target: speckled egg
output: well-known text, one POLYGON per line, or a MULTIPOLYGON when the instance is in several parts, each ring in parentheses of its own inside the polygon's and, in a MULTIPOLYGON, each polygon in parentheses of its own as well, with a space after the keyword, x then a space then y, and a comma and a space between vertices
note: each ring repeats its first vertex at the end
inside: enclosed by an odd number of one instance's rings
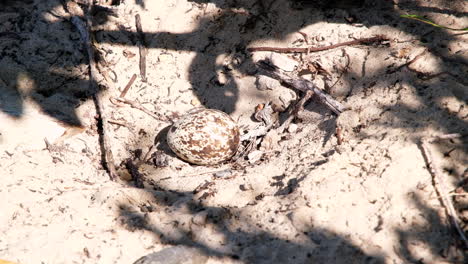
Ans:
POLYGON ((238 148, 240 140, 239 131, 237 124, 230 116, 223 112, 217 110, 198 108, 191 111, 187 114, 183 116, 176 122, 172 126, 169 130, 167 136, 168 145, 175 154, 182 159, 191 163, 201 165, 214 165, 230 159, 236 152, 238 148))

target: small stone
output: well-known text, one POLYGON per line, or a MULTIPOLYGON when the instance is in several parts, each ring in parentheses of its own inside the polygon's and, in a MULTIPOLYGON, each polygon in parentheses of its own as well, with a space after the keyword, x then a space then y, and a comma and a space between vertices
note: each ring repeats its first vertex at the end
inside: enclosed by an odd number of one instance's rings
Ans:
POLYGON ((169 164, 168 156, 163 151, 159 150, 152 154, 152 156, 153 164, 157 167, 167 167, 169 164))
POLYGON ((166 264, 170 263, 175 264, 203 264, 207 262, 208 258, 205 254, 204 256, 201 251, 195 248, 190 247, 186 246, 173 246, 145 256, 137 260, 134 264, 166 264))
POLYGON ((279 141, 282 139, 276 130, 270 130, 265 136, 262 142, 260 149, 262 151, 268 152, 269 151, 275 150, 279 150, 279 141))
POLYGON ((193 98, 190 103, 192 106, 200 106, 201 104, 201 103, 198 98, 193 98))
POLYGON ((225 73, 220 71, 221 72, 217 72, 217 77, 216 84, 220 86, 223 86, 228 83, 228 78, 225 73))
POLYGON ((292 123, 292 124, 289 125, 288 130, 289 133, 295 133, 297 131, 298 127, 298 125, 292 123))
POLYGON ((268 90, 272 90, 280 86, 280 84, 277 80, 267 76, 263 75, 259 75, 256 80, 256 85, 258 90, 263 91, 268 90))
POLYGON ((252 151, 252 152, 247 155, 249 156, 247 156, 250 163, 253 164, 260 160, 263 155, 263 152, 259 150, 256 150, 252 151))
POLYGON ((228 169, 220 171, 214 173, 213 175, 216 177, 222 177, 220 178, 227 177, 228 177, 232 175, 232 170, 228 169))
POLYGON ((16 84, 17 90, 24 94, 30 94, 35 88, 36 90, 36 85, 34 80, 30 75, 29 73, 23 72, 19 72, 17 75, 16 80, 16 84))
POLYGON ((125 169, 122 168, 118 170, 117 173, 120 179, 124 180, 125 181, 130 181, 132 180, 132 176, 131 175, 128 171, 129 170, 125 169))

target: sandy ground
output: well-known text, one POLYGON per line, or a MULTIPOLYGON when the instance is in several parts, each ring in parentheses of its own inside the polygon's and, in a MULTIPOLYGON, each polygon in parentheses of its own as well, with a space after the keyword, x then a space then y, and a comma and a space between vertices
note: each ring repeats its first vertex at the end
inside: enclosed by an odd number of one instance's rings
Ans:
MULTIPOLYGON (((109 129, 107 133, 121 179, 112 182, 102 164, 96 110, 89 85, 87 56, 78 33, 62 5, 70 1, 11 0, 0 3, 0 259, 23 263, 133 263, 142 256, 178 245, 193 249, 191 259, 197 263, 463 263, 468 261, 462 242, 450 222, 437 192, 418 143, 421 137, 453 133, 467 133, 468 125, 468 54, 467 35, 399 17, 403 14, 417 14, 452 28, 462 28, 468 25, 468 4, 464 1, 316 1, 154 0, 101 1, 103 6, 113 9, 114 15, 100 9, 94 13, 95 47, 100 70, 94 81, 100 84, 109 129), (351 109, 338 116, 313 99, 294 121, 295 125, 284 133, 271 137, 260 160, 245 160, 242 165, 227 163, 214 167, 194 166, 177 159, 164 142, 164 134, 170 124, 129 106, 111 104, 109 98, 118 96, 134 73, 137 77, 125 98, 138 102, 152 112, 175 117, 196 106, 223 110, 247 130, 259 124, 252 117, 257 104, 271 101, 282 111, 302 95, 278 83, 265 87, 253 62, 269 52, 248 52, 246 48, 262 46, 285 47, 323 46, 384 33, 391 41, 378 45, 354 45, 308 54, 282 54, 297 64, 293 72, 311 80, 351 109), (154 157, 140 167, 144 188, 137 188, 121 162, 145 155, 157 139, 154 157), (141 79, 135 17, 139 13, 148 51, 146 62, 147 81, 141 79), (321 65, 324 71, 310 72, 313 63, 321 65), (335 135, 337 126, 341 129, 342 144, 335 135)), ((429 144, 434 162, 447 186, 445 191, 466 194, 468 150, 466 137, 429 144)), ((468 197, 451 195, 462 228, 468 229, 468 197)), ((289 114, 282 112, 279 119, 284 120, 289 114)))

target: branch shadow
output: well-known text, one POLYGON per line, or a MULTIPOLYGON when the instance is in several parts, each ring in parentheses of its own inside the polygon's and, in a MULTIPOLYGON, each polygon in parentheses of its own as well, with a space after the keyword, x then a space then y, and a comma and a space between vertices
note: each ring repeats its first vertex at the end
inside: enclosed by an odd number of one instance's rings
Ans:
POLYGON ((451 226, 448 219, 442 219, 441 214, 426 205, 422 198, 417 195, 413 194, 410 199, 420 212, 419 214, 424 221, 420 219, 404 219, 404 221, 409 221, 413 222, 411 230, 397 229, 395 231, 399 239, 400 243, 395 249, 396 253, 405 261, 409 263, 424 263, 427 261, 433 261, 433 259, 427 259, 428 255, 424 253, 430 252, 434 256, 439 256, 452 263, 465 263, 468 258, 468 252, 464 250, 460 240, 450 234, 457 232, 451 226), (423 248, 425 252, 415 248, 423 248), (446 238, 444 239, 437 239, 439 238, 446 238), (429 224, 424 223, 427 221, 429 224))
MULTIPOLYGON (((147 48, 154 48, 178 51, 195 51, 196 54, 191 63, 189 71, 189 80, 194 91, 204 106, 221 110, 230 113, 234 112, 239 98, 239 85, 234 81, 222 86, 216 80, 216 72, 222 71, 230 79, 234 79, 233 70, 237 70, 242 74, 251 75, 256 73, 250 54, 246 53, 245 48, 247 44, 260 39, 276 39, 298 31, 305 26, 324 21, 332 23, 349 24, 342 13, 343 8, 347 8, 346 12, 360 23, 368 27, 388 24, 412 35, 424 42, 428 39, 433 39, 428 44, 431 52, 444 59, 443 72, 452 67, 453 62, 459 65, 461 69, 468 64, 463 56, 449 54, 447 48, 440 47, 441 42, 455 41, 453 35, 441 30, 435 31, 431 26, 412 21, 402 20, 396 12, 394 4, 387 1, 256 1, 198 1, 188 1, 200 5, 211 3, 224 9, 219 18, 221 25, 214 30, 208 26, 214 22, 209 18, 201 18, 198 23, 200 26, 192 32, 176 34, 170 32, 144 33, 147 48), (289 25, 281 25, 275 22, 290 2, 299 3, 304 6, 312 5, 306 10, 313 13, 302 20, 291 17, 289 25), (238 54, 244 59, 233 69, 217 64, 216 59, 220 54, 238 54), (244 8, 253 11, 251 16, 246 18, 231 12, 231 8, 244 8), (278 29, 272 28, 277 25, 278 29), (269 23, 264 22, 265 18, 269 23)), ((21 66, 34 72, 36 87, 27 93, 19 90, 18 83, 12 82, 2 87, 2 95, 8 95, 9 100, 1 99, 0 110, 14 117, 21 117, 23 108, 22 99, 30 96, 49 115, 70 125, 81 125, 73 110, 81 101, 90 99, 93 92, 85 89, 87 80, 74 80, 75 76, 57 73, 55 68, 84 67, 86 59, 76 51, 62 50, 53 46, 48 53, 55 53, 56 62, 49 67, 46 60, 25 64, 27 53, 13 54, 3 51, 4 57, 8 57, 21 66), (65 110, 56 108, 54 95, 71 106, 65 110), (59 84, 51 87, 50 83, 59 84)), ((96 39, 98 43, 109 43, 134 46, 138 37, 136 32, 121 29, 117 31, 101 31, 97 33, 96 39)), ((33 5, 33 1, 7 1, 4 13, 17 12, 21 13, 16 22, 19 29, 33 27, 27 20, 32 17, 25 10, 33 5)), ((61 27, 61 33, 69 36, 73 41, 66 43, 68 47, 79 46, 76 31, 68 21, 62 20, 48 26, 56 28, 61 27)), ((430 9, 413 4, 401 3, 399 7, 413 8, 415 12, 446 12, 463 16, 464 12, 430 9)), ((358 73, 349 72, 346 78, 349 85, 356 84, 352 80, 359 78, 358 73)), ((380 76, 385 76, 384 71, 389 69, 376 69, 370 79, 380 76)), ((468 127, 466 120, 457 119, 458 127, 468 127)), ((44 55, 36 44, 35 53, 28 55, 44 55)), ((23 47, 21 41, 13 40, 12 46, 23 47)), ((465 70, 460 73, 455 73, 457 79, 463 79, 465 70)), ((101 18, 102 23, 108 20, 109 13, 101 18)), ((52 9, 59 3, 51 3, 46 4, 52 9)), ((44 19, 34 18, 38 21, 44 23, 44 19)), ((144 1, 137 1, 140 5, 144 6, 144 1)), ((35 41, 26 37, 26 41, 35 41)), ((4 64, 11 63, 7 60, 4 64)))
POLYGON ((303 242, 294 242, 277 236, 258 223, 248 222, 243 217, 242 226, 237 225, 243 213, 242 209, 236 208, 206 206, 190 192, 181 192, 165 189, 152 183, 153 190, 145 189, 156 197, 158 207, 150 210, 139 208, 129 204, 119 204, 120 223, 130 231, 141 230, 149 231, 158 240, 163 244, 170 245, 182 245, 197 248, 206 255, 215 258, 236 260, 246 263, 385 263, 383 255, 377 254, 368 254, 348 239, 330 230, 319 228, 304 229, 302 233, 303 242), (161 218, 157 211, 163 211, 171 215, 170 219, 162 217, 165 223, 157 221, 161 218), (221 246, 213 246, 213 241, 220 237, 222 238, 221 246), (213 238, 207 237, 206 233, 210 233, 213 238), (203 221, 199 220, 202 214, 203 221))

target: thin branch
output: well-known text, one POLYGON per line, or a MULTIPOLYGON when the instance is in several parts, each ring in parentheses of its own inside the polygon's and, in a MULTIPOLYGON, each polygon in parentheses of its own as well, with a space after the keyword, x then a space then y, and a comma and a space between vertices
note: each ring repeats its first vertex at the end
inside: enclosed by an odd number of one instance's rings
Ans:
POLYGON ((105 115, 105 108, 102 102, 102 95, 97 86, 97 72, 94 51, 92 47, 92 42, 90 34, 92 24, 90 16, 90 12, 92 7, 92 3, 89 3, 85 17, 86 17, 86 23, 81 20, 78 16, 72 16, 71 21, 79 31, 82 41, 86 48, 89 62, 89 87, 90 91, 93 95, 93 100, 95 104, 97 114, 98 114, 102 128, 100 135, 101 150, 103 158, 102 161, 104 166, 109 174, 110 180, 116 180, 118 175, 116 171, 113 157, 108 136, 106 132, 108 125, 107 119, 105 115))
POLYGON ((434 179, 434 186, 436 190, 442 198, 441 200, 442 204, 445 208, 450 219, 464 243, 466 248, 468 248, 468 240, 459 224, 458 223, 459 219, 452 202, 448 194, 448 188, 443 178, 440 174, 437 167, 434 163, 431 152, 428 146, 428 144, 440 139, 447 139, 456 138, 462 136, 459 134, 449 134, 436 137, 426 139, 422 138, 420 142, 420 146, 427 165, 428 170, 434 179))
POLYGON ((126 104, 130 105, 131 107, 139 110, 142 111, 157 120, 167 122, 172 122, 169 117, 156 113, 156 114, 152 112, 143 106, 138 102, 123 98, 119 97, 112 97, 111 100, 112 104, 115 101, 126 104))
POLYGON ((322 47, 318 47, 296 48, 291 48, 269 47, 255 47, 247 48, 247 50, 251 52, 258 51, 268 51, 282 53, 307 53, 328 50, 344 46, 348 46, 362 44, 368 44, 377 43, 390 40, 389 38, 383 35, 379 35, 369 38, 362 38, 340 43, 322 47))
POLYGON ((387 70, 387 73, 390 74, 394 73, 400 70, 404 67, 408 66, 415 62, 424 56, 428 51, 429 50, 425 49, 423 51, 412 59, 401 65, 396 68, 387 70))
POLYGON ((311 90, 307 90, 303 96, 290 111, 290 115, 288 117, 284 122, 278 129, 278 133, 283 133, 289 126, 290 124, 299 113, 304 110, 304 106, 310 99, 314 94, 315 93, 311 90))
POLYGON ((146 42, 144 36, 143 29, 142 31, 141 19, 139 14, 136 14, 135 16, 136 28, 138 35, 139 38, 138 45, 140 57, 139 65, 140 67, 140 74, 143 82, 146 82, 146 54, 147 56, 146 42))
POLYGON ((259 67, 267 71, 267 75, 295 88, 296 89, 305 92, 309 90, 313 91, 314 93, 320 101, 336 114, 338 115, 347 109, 346 107, 337 101, 320 89, 314 85, 311 81, 298 77, 294 77, 290 74, 282 71, 278 68, 272 65, 266 61, 261 61, 257 63, 259 67))
POLYGON ((134 74, 133 75, 121 93, 119 97, 124 98, 127 93, 131 87, 135 80, 137 76, 138 75, 134 74))

